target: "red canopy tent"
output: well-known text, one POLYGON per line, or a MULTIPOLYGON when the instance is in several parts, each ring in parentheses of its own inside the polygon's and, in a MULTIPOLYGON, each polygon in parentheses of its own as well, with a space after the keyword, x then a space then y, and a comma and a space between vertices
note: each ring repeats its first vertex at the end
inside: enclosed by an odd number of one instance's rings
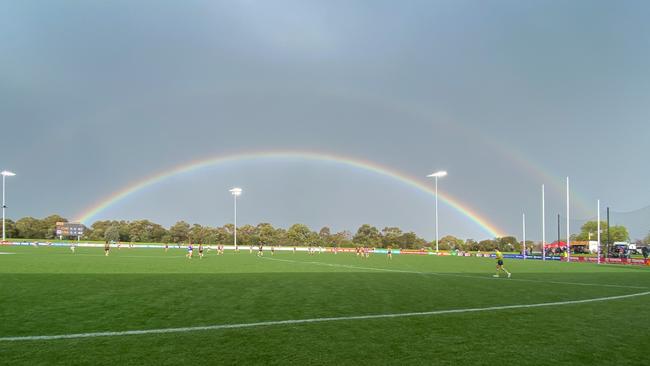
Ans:
POLYGON ((563 247, 567 247, 567 243, 563 241, 556 241, 554 242, 545 244, 544 248, 554 248, 563 247))

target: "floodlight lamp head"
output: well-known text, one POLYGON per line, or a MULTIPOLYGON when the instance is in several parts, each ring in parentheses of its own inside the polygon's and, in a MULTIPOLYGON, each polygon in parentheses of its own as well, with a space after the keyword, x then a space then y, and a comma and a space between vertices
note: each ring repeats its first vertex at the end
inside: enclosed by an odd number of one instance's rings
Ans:
POLYGON ((445 171, 440 171, 433 173, 427 176, 428 177, 432 177, 439 178, 443 177, 447 175, 447 172, 445 171))
POLYGON ((1 172, 0 173, 3 176, 15 176, 16 174, 10 171, 5 170, 1 172))
POLYGON ((240 196, 242 194, 243 190, 240 188, 236 187, 229 190, 233 196, 240 196))

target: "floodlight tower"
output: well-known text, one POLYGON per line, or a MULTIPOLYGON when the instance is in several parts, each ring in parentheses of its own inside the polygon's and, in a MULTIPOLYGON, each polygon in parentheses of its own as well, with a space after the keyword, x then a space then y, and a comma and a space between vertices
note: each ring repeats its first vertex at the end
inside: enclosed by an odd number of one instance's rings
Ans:
POLYGON ((234 198, 234 245, 237 246, 237 206, 236 201, 237 203, 237 197, 241 195, 243 191, 241 188, 236 187, 229 190, 230 191, 234 198))
POLYGON ((435 178, 435 221, 436 243, 436 252, 440 251, 439 250, 439 245, 438 240, 439 242, 438 220, 438 178, 441 178, 447 175, 447 171, 439 171, 426 176, 435 178))
POLYGON ((542 185, 542 260, 544 261, 546 260, 546 256, 545 245, 546 245, 545 238, 545 188, 543 183, 542 185))
POLYGON ((597 203, 597 254, 598 258, 597 259, 597 263, 600 264, 601 262, 601 229, 600 224, 601 226, 600 217, 600 201, 598 198, 597 203))
POLYGON ((5 178, 8 177, 15 176, 16 174, 10 171, 4 170, 0 173, 2 176, 2 241, 4 242, 6 238, 5 229, 5 211, 6 207, 5 198, 5 178))

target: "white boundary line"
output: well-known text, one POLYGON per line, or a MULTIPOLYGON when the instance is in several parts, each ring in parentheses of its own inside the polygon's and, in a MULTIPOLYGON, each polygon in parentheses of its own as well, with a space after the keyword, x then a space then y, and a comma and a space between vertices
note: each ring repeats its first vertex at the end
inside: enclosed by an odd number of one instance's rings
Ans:
POLYGON ((265 326, 286 325, 342 321, 390 318, 413 317, 465 313, 493 311, 529 308, 534 308, 599 302, 623 299, 649 295, 650 291, 640 293, 598 298, 547 303, 529 304, 509 305, 478 308, 453 309, 434 311, 367 315, 302 319, 271 321, 250 323, 230 324, 175 328, 104 332, 84 333, 55 335, 2 337, 0 341, 25 341, 71 339, 151 334, 181 333, 199 331, 250 328, 265 326))
MULTIPOLYGON (((490 280, 505 280, 505 278, 484 277, 449 273, 431 272, 427 272, 404 270, 381 268, 365 267, 350 265, 337 264, 314 261, 300 261, 283 259, 269 258, 262 257, 264 259, 294 263, 311 264, 334 267, 353 269, 368 270, 390 272, 416 274, 438 276, 456 277, 477 279, 490 280)), ((559 284, 583 286, 610 287, 617 288, 642 289, 647 289, 650 287, 622 285, 585 283, 575 282, 551 281, 525 279, 509 278, 508 281, 530 282, 541 283, 559 284)))
MULTIPOLYGON (((185 254, 181 255, 178 253, 174 253, 167 255, 154 256, 148 255, 122 255, 114 253, 109 255, 109 257, 116 258, 151 258, 168 259, 172 259, 185 258, 185 254)), ((57 253, 53 255, 65 256, 70 258, 83 256, 84 257, 105 257, 105 254, 95 254, 73 253, 57 253)), ((52 255, 51 253, 48 253, 47 256, 52 255)), ((195 256, 198 258, 198 255, 195 256)))

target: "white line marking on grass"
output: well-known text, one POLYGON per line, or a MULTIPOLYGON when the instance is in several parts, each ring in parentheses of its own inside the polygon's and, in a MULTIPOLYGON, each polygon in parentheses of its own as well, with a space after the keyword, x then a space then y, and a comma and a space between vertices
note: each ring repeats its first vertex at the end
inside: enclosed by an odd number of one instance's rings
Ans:
POLYGON ((17 253, 5 252, 0 252, 0 255, 12 255, 17 253))
POLYGON ((404 270, 356 266, 352 265, 335 264, 315 261, 300 261, 283 259, 269 258, 262 258, 269 260, 295 263, 312 264, 333 267, 337 267, 351 269, 371 270, 378 271, 401 273, 417 274, 439 276, 457 277, 464 278, 491 280, 501 280, 525 282, 545 283, 584 286, 608 287, 617 288, 642 289, 648 289, 648 287, 623 285, 603 284, 572 282, 557 281, 535 280, 530 279, 504 278, 485 277, 459 274, 434 272, 428 272, 404 270))
MULTIPOLYGON (((181 255, 177 253, 168 255, 162 254, 158 256, 154 255, 155 256, 147 255, 121 255, 118 253, 113 254, 109 254, 108 258, 109 257, 114 258, 151 258, 172 259, 185 258, 185 255, 181 255)), ((81 256, 88 257, 106 257, 105 254, 94 254, 72 253, 56 253, 54 254, 48 253, 44 256, 56 255, 70 257, 77 257, 81 256)))
POLYGON ((234 329, 248 328, 279 325, 287 325, 342 321, 391 318, 411 317, 466 313, 532 308, 579 304, 617 300, 649 295, 650 291, 632 294, 588 299, 545 303, 496 306, 481 308, 452 309, 435 311, 365 315, 351 316, 285 320, 234 324, 227 324, 203 326, 124 331, 118 331, 52 335, 7 337, 1 337, 0 341, 23 341, 89 338, 133 335, 154 334, 181 333, 211 330, 234 329))

